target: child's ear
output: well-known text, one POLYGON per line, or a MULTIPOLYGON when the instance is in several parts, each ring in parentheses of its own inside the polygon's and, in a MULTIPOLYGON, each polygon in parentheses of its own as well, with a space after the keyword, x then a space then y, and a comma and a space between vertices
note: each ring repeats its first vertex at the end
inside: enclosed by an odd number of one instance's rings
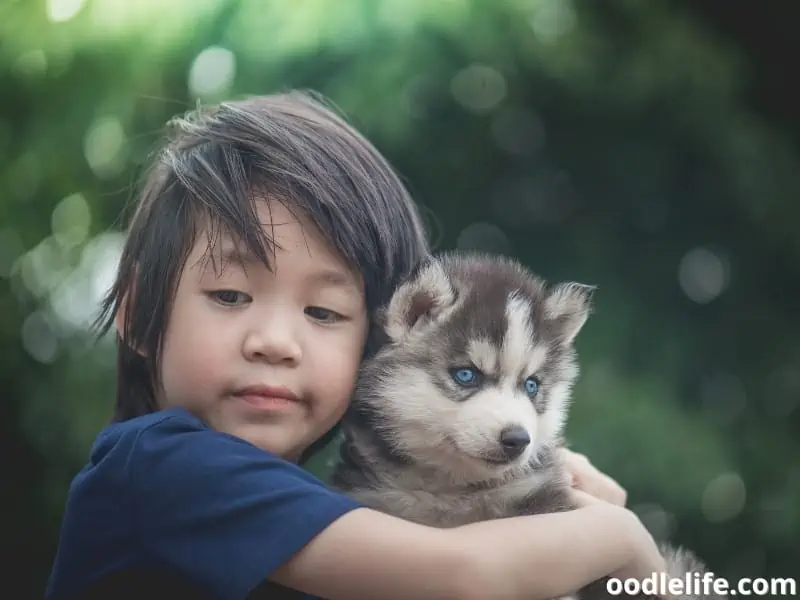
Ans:
POLYGON ((559 336, 562 343, 567 346, 572 343, 588 319, 591 312, 593 298, 596 290, 596 286, 589 285, 572 282, 568 282, 555 285, 545 299, 546 318, 557 322, 559 326, 559 336))
POLYGON ((386 333, 390 339, 396 342, 402 341, 413 331, 426 323, 438 321, 455 304, 456 294, 440 262, 435 259, 430 259, 408 280, 400 285, 392 297, 384 314, 384 325, 386 333))

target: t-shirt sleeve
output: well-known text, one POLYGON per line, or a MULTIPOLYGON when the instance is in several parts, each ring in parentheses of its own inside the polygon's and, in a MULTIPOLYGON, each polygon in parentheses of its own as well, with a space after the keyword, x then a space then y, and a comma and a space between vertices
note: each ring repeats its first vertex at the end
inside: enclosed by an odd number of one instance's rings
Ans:
POLYGON ((131 480, 136 524, 145 551, 159 561, 163 561, 197 581, 215 597, 226 599, 242 599, 339 516, 362 505, 344 496, 336 493, 305 471, 240 439, 179 419, 168 419, 141 433, 128 466, 131 480))

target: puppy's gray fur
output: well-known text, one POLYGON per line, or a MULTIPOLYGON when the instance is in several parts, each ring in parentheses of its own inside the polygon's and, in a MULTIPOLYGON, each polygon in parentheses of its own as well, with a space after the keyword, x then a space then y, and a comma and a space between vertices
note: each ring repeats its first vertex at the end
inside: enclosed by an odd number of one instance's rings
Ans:
MULTIPOLYGON (((343 424, 344 439, 331 481, 336 488, 376 509, 412 521, 438 527, 450 527, 493 518, 572 510, 566 472, 558 457, 572 388, 579 372, 573 342, 589 316, 594 287, 568 282, 550 287, 516 261, 496 256, 448 253, 426 261, 397 291, 378 318, 377 353, 365 360, 357 384, 354 399, 343 424), (524 428, 531 440, 520 455, 509 460, 499 439, 502 431, 510 427, 524 428), (480 374, 480 385, 458 383, 466 367, 480 374)), ((679 577, 705 568, 692 553, 664 546, 671 575, 679 577)), ((578 592, 581 599, 608 597, 602 580, 578 592)))

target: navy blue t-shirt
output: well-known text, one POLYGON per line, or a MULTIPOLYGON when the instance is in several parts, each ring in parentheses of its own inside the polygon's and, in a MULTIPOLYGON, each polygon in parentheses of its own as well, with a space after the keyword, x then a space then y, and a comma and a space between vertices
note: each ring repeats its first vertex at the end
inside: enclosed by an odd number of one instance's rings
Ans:
MULTIPOLYGON (((96 439, 89 462, 72 481, 63 519, 59 545, 46 593, 46 600, 63 600, 88 596, 93 588, 97 597, 118 598, 143 594, 158 598, 167 592, 170 597, 242 600, 255 590, 278 589, 264 580, 339 516, 362 505, 335 492, 301 468, 236 437, 213 430, 185 410, 171 409, 108 426, 96 439)), ((265 593, 263 597, 276 597, 275 593, 265 593)))

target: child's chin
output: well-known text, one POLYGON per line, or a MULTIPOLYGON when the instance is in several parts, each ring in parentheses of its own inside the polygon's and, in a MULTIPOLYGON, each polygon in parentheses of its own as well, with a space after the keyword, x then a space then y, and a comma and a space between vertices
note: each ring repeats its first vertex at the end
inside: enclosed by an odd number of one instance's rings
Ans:
POLYGON ((241 439, 269 453, 291 460, 297 452, 296 448, 302 444, 296 431, 287 431, 287 429, 297 429, 284 424, 265 422, 248 422, 238 424, 228 428, 225 432, 241 439))

